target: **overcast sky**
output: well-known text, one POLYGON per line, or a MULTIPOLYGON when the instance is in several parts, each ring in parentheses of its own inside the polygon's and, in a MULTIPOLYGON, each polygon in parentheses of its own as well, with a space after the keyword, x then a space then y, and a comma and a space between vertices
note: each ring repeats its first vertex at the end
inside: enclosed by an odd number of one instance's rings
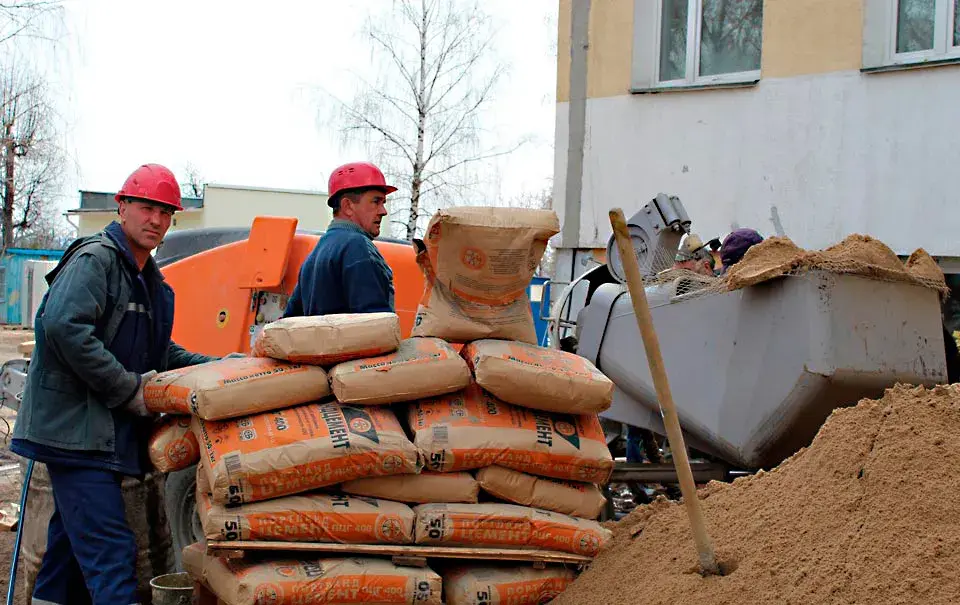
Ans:
MULTIPOLYGON (((356 150, 343 150, 338 132, 318 118, 324 108, 321 86, 351 96, 356 82, 350 72, 364 73, 371 64, 370 48, 360 31, 368 11, 382 9, 390 0, 279 0, 269 3, 233 0, 65 0, 65 37, 58 45, 47 68, 65 121, 65 145, 72 161, 61 207, 77 207, 79 189, 115 191, 138 164, 149 162, 165 163, 181 177, 188 162, 194 164, 207 182, 266 187, 325 190, 329 170, 340 163, 361 158, 356 150)), ((548 187, 552 176, 556 69, 556 0, 484 0, 483 5, 499 27, 497 53, 511 70, 501 86, 487 126, 504 137, 533 136, 532 142, 499 164, 501 198, 548 187)))

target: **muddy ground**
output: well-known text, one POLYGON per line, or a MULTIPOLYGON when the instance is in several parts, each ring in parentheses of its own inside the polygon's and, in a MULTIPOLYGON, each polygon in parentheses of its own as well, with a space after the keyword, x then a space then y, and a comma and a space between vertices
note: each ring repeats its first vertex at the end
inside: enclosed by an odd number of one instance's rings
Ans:
MULTIPOLYGON (((15 411, 0 407, 0 508, 11 502, 19 502, 21 481, 19 469, 7 467, 18 463, 18 458, 8 451, 9 434, 16 416, 15 411)), ((33 339, 33 332, 29 330, 15 329, 0 326, 0 364, 20 356, 16 349, 19 343, 33 339)), ((12 531, 0 531, 0 594, 5 601, 7 592, 9 572, 16 533, 12 531)), ((15 605, 27 605, 28 601, 24 590, 23 567, 21 562, 14 602, 15 605)))

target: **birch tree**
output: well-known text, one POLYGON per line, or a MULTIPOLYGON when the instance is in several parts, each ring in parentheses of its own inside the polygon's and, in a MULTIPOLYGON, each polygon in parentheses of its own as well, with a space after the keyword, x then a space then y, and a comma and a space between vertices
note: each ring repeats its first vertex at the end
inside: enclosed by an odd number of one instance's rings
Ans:
POLYGON ((487 144, 483 127, 484 115, 506 70, 493 54, 495 35, 490 20, 477 0, 394 0, 391 10, 367 21, 366 38, 383 69, 373 82, 360 78, 359 92, 349 101, 338 101, 343 143, 362 142, 387 175, 395 180, 400 191, 391 197, 391 223, 401 226, 406 239, 414 238, 422 219, 429 217, 428 201, 441 202, 459 197, 482 180, 475 171, 487 160, 513 152, 523 143, 522 139, 504 144, 487 144))

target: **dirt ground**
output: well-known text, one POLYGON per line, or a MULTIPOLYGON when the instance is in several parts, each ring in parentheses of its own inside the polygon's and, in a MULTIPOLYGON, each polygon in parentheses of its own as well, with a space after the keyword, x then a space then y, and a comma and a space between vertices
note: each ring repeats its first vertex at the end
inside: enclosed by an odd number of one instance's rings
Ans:
MULTIPOLYGON (((19 459, 8 450, 10 432, 16 417, 16 412, 3 407, 0 411, 0 508, 11 502, 19 502, 21 479, 18 468, 8 469, 10 465, 17 464, 19 459)), ((0 326, 0 364, 20 356, 16 349, 19 343, 34 339, 32 330, 15 329, 0 326)), ((0 594, 5 599, 8 587, 8 578, 16 535, 15 531, 0 531, 0 594)), ((23 565, 21 560, 13 605, 27 605, 28 601, 24 586, 23 565)))

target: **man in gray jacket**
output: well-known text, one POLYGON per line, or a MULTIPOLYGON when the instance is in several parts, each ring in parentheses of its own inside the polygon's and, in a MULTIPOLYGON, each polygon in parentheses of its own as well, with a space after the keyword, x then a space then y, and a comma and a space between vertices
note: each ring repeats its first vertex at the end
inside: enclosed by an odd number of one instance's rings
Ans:
POLYGON ((136 538, 126 522, 121 486, 123 476, 142 477, 149 464, 145 449, 152 419, 143 402, 143 384, 157 372, 212 361, 212 357, 190 353, 171 341, 174 316, 174 294, 150 255, 169 229, 174 212, 182 209, 179 184, 168 168, 150 163, 132 172, 117 195, 119 220, 101 232, 73 242, 47 280, 50 287, 39 308, 35 322, 35 346, 11 449, 21 456, 47 464, 56 508, 49 525, 47 549, 36 580, 32 602, 39 605, 84 602, 118 605, 137 603, 136 538))

